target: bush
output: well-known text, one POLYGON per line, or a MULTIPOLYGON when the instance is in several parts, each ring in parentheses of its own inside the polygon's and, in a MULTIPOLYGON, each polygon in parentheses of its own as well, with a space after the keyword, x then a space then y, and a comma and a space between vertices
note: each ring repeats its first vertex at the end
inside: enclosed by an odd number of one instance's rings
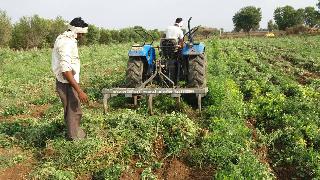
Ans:
POLYGON ((10 18, 7 15, 5 11, 1 11, 0 9, 0 47, 6 47, 8 46, 11 39, 12 30, 12 26, 10 18))
POLYGON ((124 158, 125 157, 129 158, 134 155, 138 156, 143 159, 147 159, 151 157, 152 153, 152 143, 156 137, 157 133, 154 128, 153 124, 157 119, 152 120, 148 119, 141 115, 140 115, 133 111, 126 111, 115 116, 110 117, 107 122, 108 131, 110 132, 109 136, 110 140, 123 144, 122 154, 124 158))
POLYGON ((50 23, 48 20, 42 18, 37 15, 32 16, 34 17, 22 17, 14 26, 12 36, 11 47, 17 49, 27 49, 39 47, 39 48, 48 46, 46 39, 47 36, 49 35, 50 23))
POLYGON ((26 111, 25 107, 21 106, 8 106, 10 107, 6 107, 2 113, 2 115, 6 117, 9 116, 24 114, 26 111))
POLYGON ((93 25, 89 25, 88 30, 88 32, 85 37, 86 39, 85 45, 86 43, 86 45, 90 45, 97 44, 98 43, 101 36, 101 34, 100 29, 93 25))
POLYGON ((207 107, 206 112, 208 116, 220 117, 228 119, 229 118, 241 118, 243 115, 244 109, 242 100, 243 98, 242 94, 241 94, 237 85, 233 80, 221 77, 217 77, 215 78, 209 79, 208 88, 209 86, 209 92, 206 98, 205 103, 207 107))
POLYGON ((164 141, 166 145, 167 150, 167 154, 172 155, 177 155, 183 150, 187 148, 189 148, 195 143, 195 139, 196 139, 198 135, 199 129, 195 123, 186 116, 181 114, 175 114, 174 112, 171 114, 166 116, 162 122, 161 123, 163 127, 162 132, 164 137, 164 141))
POLYGON ((258 161, 254 154, 253 155, 251 151, 246 151, 244 152, 239 154, 239 156, 236 163, 230 163, 227 167, 220 170, 215 176, 216 179, 275 179, 274 175, 270 173, 269 169, 265 165, 258 161))
POLYGON ((45 146, 48 139, 52 139, 56 137, 64 137, 63 132, 64 134, 64 124, 60 121, 50 121, 40 122, 36 120, 32 119, 27 119, 25 120, 20 120, 12 122, 4 122, 0 123, 0 134, 2 134, 14 137, 16 139, 16 143, 29 147, 41 147, 45 146))
POLYGON ((310 28, 309 28, 304 25, 295 25, 295 26, 287 28, 286 29, 286 33, 287 35, 298 34, 304 34, 308 33, 308 32, 310 28))
POLYGON ((74 177, 76 177, 74 172, 67 170, 63 170, 57 169, 50 164, 51 163, 46 163, 40 167, 30 175, 33 179, 42 180, 40 179, 55 180, 70 180, 77 179, 74 177))
POLYGON ((100 36, 99 43, 102 44, 110 44, 112 41, 112 35, 110 31, 110 30, 105 29, 101 29, 100 32, 100 36))
POLYGON ((57 18, 53 20, 49 20, 49 31, 47 37, 46 35, 46 40, 50 47, 54 47, 53 46, 57 37, 62 33, 67 30, 67 28, 66 21, 61 18, 63 17, 58 16, 57 18))

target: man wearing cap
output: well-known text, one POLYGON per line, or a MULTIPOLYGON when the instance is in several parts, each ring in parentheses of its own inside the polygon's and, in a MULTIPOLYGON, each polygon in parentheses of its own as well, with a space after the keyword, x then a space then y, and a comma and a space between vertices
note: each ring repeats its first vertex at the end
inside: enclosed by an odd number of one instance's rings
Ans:
POLYGON ((166 32, 166 38, 171 38, 176 39, 181 48, 183 47, 183 39, 184 35, 182 29, 181 29, 183 25, 183 21, 182 18, 177 18, 174 25, 167 27, 166 32))
POLYGON ((78 51, 77 42, 88 30, 88 24, 83 21, 80 16, 72 20, 69 25, 68 30, 58 36, 55 42, 52 54, 52 69, 55 75, 56 81, 56 89, 58 93, 63 104, 64 110, 64 119, 66 124, 67 130, 67 136, 69 140, 74 140, 83 139, 86 135, 84 131, 80 127, 80 123, 82 115, 81 104, 80 102, 84 103, 88 102, 88 98, 85 92, 81 89, 79 85, 80 76, 80 61, 78 51))

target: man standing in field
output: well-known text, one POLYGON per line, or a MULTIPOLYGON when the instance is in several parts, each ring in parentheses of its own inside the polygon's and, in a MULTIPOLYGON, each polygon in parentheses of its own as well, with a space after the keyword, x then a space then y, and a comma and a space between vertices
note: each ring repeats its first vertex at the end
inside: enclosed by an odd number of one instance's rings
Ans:
POLYGON ((182 29, 181 29, 183 25, 183 19, 181 18, 177 18, 174 25, 167 27, 166 32, 166 38, 172 38, 177 40, 177 43, 181 46, 179 47, 183 47, 183 39, 184 35, 182 29))
POLYGON ((80 65, 80 61, 78 53, 77 41, 88 31, 88 24, 83 21, 80 17, 74 19, 70 22, 68 30, 58 36, 55 42, 52 54, 52 69, 55 75, 56 79, 56 89, 58 93, 63 104, 64 110, 64 118, 67 128, 67 135, 68 139, 72 140, 76 140, 85 138, 86 134, 80 127, 80 123, 82 115, 81 102, 83 103, 88 102, 88 98, 85 92, 80 88, 79 83, 80 65))

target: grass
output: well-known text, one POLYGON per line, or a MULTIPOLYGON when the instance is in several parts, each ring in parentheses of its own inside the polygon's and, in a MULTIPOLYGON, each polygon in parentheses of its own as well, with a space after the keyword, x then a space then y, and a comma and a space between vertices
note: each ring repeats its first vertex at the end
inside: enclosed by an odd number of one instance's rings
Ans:
POLYGON ((28 177, 36 179, 80 179, 84 177, 95 179, 117 179, 131 172, 143 179, 165 178, 163 174, 156 173, 162 170, 180 173, 178 169, 168 169, 166 164, 176 158, 190 168, 204 169, 211 166, 210 176, 219 179, 233 178, 238 179, 272 179, 285 177, 296 178, 319 178, 319 121, 320 113, 318 109, 320 100, 319 89, 319 53, 316 48, 320 46, 320 36, 298 36, 273 39, 259 38, 247 38, 232 40, 211 39, 206 41, 208 65, 208 81, 209 93, 204 99, 204 111, 198 115, 188 103, 182 102, 182 107, 175 107, 174 99, 164 96, 155 98, 155 116, 148 116, 145 100, 141 100, 139 108, 133 109, 127 105, 129 100, 123 97, 114 98, 110 103, 112 109, 107 115, 103 114, 101 88, 123 86, 127 59, 127 53, 131 44, 105 45, 83 47, 79 50, 82 63, 81 85, 89 95, 91 103, 83 106, 84 114, 81 125, 88 134, 88 138, 82 141, 72 142, 65 140, 65 129, 61 104, 55 92, 55 80, 50 69, 51 57, 49 49, 24 51, 14 51, 7 49, 0 49, 0 150, 7 151, 17 148, 21 149, 17 155, 0 154, 0 172, 17 164, 29 163, 26 159, 32 158, 35 163, 28 177))

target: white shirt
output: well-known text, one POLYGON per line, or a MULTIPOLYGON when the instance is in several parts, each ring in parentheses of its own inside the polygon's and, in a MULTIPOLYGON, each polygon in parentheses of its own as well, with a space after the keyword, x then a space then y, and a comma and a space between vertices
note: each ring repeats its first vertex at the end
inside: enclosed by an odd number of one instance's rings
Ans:
POLYGON ((177 42, 180 40, 182 40, 184 36, 183 32, 180 27, 174 25, 172 26, 167 27, 166 32, 166 38, 172 38, 177 40, 177 42))
POLYGON ((62 34, 58 36, 55 42, 52 54, 52 70, 54 73, 58 81, 64 83, 69 83, 65 77, 64 78, 63 72, 72 71, 76 82, 79 83, 80 77, 79 78, 80 70, 80 61, 78 53, 77 40, 76 41, 77 34, 76 34, 71 31, 67 31, 62 34))

